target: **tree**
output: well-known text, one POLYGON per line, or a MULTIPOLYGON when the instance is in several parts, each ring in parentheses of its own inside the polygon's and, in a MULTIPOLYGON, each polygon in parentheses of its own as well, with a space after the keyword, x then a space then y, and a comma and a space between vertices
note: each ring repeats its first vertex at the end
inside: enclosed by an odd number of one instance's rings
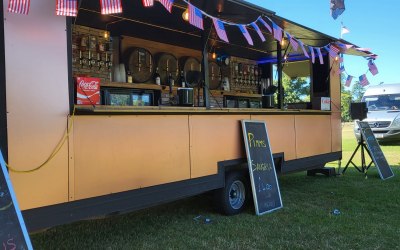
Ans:
POLYGON ((347 122, 351 121, 350 110, 350 103, 352 99, 352 94, 350 90, 345 90, 343 82, 342 81, 341 88, 341 114, 342 122, 347 122))
POLYGON ((310 101, 310 85, 309 78, 305 77, 301 77, 291 78, 285 75, 283 75, 282 80, 282 84, 284 89, 285 97, 285 103, 292 103, 305 102, 310 101))
POLYGON ((356 81, 352 88, 351 93, 353 102, 360 102, 362 98, 363 94, 364 96, 365 91, 364 87, 361 85, 359 81, 356 81))

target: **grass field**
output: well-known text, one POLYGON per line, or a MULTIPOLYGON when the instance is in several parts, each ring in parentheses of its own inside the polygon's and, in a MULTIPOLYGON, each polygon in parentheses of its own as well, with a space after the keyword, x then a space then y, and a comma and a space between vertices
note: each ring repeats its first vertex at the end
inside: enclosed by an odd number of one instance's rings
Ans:
MULTIPOLYGON (((383 146, 382 148, 396 176, 383 182, 379 177, 376 168, 372 167, 368 173, 368 179, 350 167, 344 176, 327 178, 323 176, 307 177, 304 172, 279 177, 284 208, 273 213, 257 217, 251 204, 241 215, 228 217, 220 215, 214 211, 210 197, 206 194, 161 206, 133 213, 95 220, 80 222, 57 227, 31 236, 35 249, 211 249, 359 249, 399 249, 400 219, 400 146, 383 146), (339 215, 331 214, 334 209, 341 211, 339 215), (210 219, 211 223, 204 223, 206 218, 210 219)), ((342 166, 347 162, 356 145, 351 125, 345 125, 343 129, 343 159, 342 166)), ((338 163, 332 163, 333 167, 338 163)))

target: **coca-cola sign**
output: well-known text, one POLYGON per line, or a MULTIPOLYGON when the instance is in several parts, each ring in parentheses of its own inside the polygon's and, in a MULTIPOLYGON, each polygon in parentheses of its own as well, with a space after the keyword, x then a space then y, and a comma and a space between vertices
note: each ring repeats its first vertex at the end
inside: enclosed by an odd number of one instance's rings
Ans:
POLYGON ((82 105, 99 105, 100 103, 100 79, 98 78, 82 77, 78 77, 76 78, 77 86, 77 104, 82 105))

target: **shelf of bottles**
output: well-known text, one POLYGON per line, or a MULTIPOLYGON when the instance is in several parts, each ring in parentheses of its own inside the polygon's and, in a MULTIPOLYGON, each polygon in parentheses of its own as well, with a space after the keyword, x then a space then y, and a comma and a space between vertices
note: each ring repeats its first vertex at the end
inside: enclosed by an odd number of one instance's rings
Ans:
POLYGON ((234 92, 246 93, 253 94, 258 94, 260 89, 260 79, 262 74, 262 70, 255 61, 253 61, 241 58, 232 57, 231 59, 230 66, 231 70, 230 71, 230 90, 234 92))

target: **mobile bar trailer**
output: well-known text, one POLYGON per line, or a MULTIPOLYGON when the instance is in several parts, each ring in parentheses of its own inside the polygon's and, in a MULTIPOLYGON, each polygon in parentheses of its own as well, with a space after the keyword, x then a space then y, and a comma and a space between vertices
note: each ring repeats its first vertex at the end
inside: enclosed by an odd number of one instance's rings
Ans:
POLYGON ((349 43, 323 34, 278 16, 273 12, 243 1, 235 0, 218 1, 192 0, 189 4, 203 13, 204 31, 183 20, 189 2, 176 0, 170 14, 158 1, 150 8, 142 7, 142 1, 122 0, 123 13, 101 15, 99 1, 79 1, 78 17, 55 16, 53 0, 32 1, 28 16, 7 12, 7 1, 2 0, 0 36, 0 145, 7 162, 16 194, 29 231, 35 230, 111 213, 132 211, 214 190, 219 194, 219 205, 226 214, 234 214, 241 211, 243 204, 231 191, 235 182, 238 193, 251 197, 244 185, 248 177, 240 120, 266 121, 276 168, 279 174, 322 168, 327 162, 342 159, 339 63, 323 47, 333 45, 341 52, 368 57, 368 52, 340 48, 341 43, 349 43), (292 104, 285 100, 283 77, 304 80, 306 91, 301 101, 292 104), (223 21, 229 42, 220 39, 211 16, 223 21), (312 64, 311 54, 305 55, 303 45, 310 54, 309 48, 320 48, 323 65, 318 59, 312 64), (283 42, 277 42, 272 31, 265 27, 275 25, 284 30, 283 42), (288 34, 297 39, 299 47, 296 52, 288 34), (247 44, 249 36, 255 45, 247 44), (244 27, 232 24, 251 24, 244 27), (263 42, 258 31, 266 38, 263 42))

